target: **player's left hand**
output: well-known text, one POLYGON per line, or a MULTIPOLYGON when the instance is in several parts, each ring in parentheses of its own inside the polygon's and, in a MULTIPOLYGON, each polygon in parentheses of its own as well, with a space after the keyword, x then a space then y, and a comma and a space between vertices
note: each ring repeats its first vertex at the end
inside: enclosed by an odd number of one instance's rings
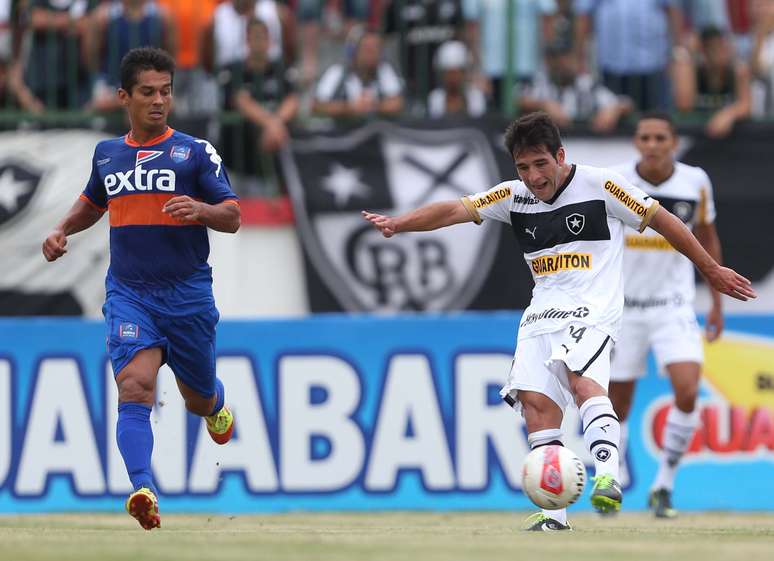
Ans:
POLYGON ((756 294, 751 285, 751 281, 737 273, 732 269, 718 265, 717 267, 705 272, 705 277, 712 287, 719 292, 740 300, 745 301, 752 298, 756 298, 756 294))
POLYGON ((708 342, 712 342, 718 339, 722 334, 724 327, 724 320, 721 308, 717 305, 713 305, 706 318, 706 338, 708 342))
POLYGON ((162 209, 163 212, 168 214, 180 222, 198 222, 202 216, 204 207, 204 203, 195 200, 188 196, 185 195, 172 198, 166 203, 162 209))

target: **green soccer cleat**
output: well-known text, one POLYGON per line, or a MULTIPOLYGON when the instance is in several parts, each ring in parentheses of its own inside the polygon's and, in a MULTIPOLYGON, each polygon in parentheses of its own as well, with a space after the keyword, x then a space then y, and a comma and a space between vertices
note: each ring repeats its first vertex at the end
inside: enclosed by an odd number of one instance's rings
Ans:
POLYGON ((569 524, 563 524, 556 520, 540 512, 531 515, 526 519, 522 527, 522 530, 527 531, 541 531, 545 532, 567 530, 573 530, 569 524))
POLYGON ((211 416, 204 417, 208 431, 211 437, 216 443, 221 445, 227 443, 230 439, 233 433, 234 427, 234 416, 225 405, 219 412, 211 416))
POLYGON ((622 501, 622 493, 620 485, 610 474, 598 476, 592 478, 595 482, 591 497, 592 506, 600 513, 607 514, 620 511, 622 501))
POLYGON ((672 507, 671 498, 671 491, 664 488, 652 490, 649 496, 648 505, 656 518, 673 519, 677 517, 677 511, 672 507))

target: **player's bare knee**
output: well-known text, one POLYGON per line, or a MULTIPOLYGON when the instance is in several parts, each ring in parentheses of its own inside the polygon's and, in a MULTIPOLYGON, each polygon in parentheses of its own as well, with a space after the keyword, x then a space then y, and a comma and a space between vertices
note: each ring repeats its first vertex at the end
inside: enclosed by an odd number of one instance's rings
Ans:
POLYGON ((522 406, 523 414, 527 427, 530 432, 547 428, 557 428, 561 425, 562 417, 562 411, 551 399, 546 396, 532 392, 527 392, 519 391, 519 400, 522 406))
POLYGON ((119 397, 119 402, 124 403, 135 403, 152 404, 154 400, 155 387, 152 379, 148 379, 148 377, 134 374, 128 371, 117 380, 119 397))
POLYGON ((602 396, 607 396, 606 390, 596 382, 589 378, 585 378, 574 373, 570 373, 571 378, 570 385, 577 406, 580 407, 584 402, 593 397, 602 396))

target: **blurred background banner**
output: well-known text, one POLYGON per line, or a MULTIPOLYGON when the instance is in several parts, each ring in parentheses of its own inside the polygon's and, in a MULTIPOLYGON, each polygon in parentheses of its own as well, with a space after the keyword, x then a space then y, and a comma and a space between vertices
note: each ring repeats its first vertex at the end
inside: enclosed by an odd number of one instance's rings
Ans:
MULTIPOLYGON (((312 312, 356 310, 385 311, 437 309, 523 309, 529 304, 533 282, 510 228, 500 224, 464 225, 429 233, 407 234, 386 241, 360 218, 362 208, 393 215, 436 200, 447 200, 484 190, 516 176, 513 164, 501 143, 507 120, 491 118, 465 122, 413 121, 400 126, 377 122, 358 128, 306 135, 293 141, 283 159, 304 253, 309 305, 312 312)), ((718 218, 717 224, 726 263, 754 281, 760 297, 755 306, 758 311, 774 312, 774 259, 766 248, 774 247, 774 230, 760 227, 774 215, 774 200, 769 189, 770 164, 764 152, 769 126, 746 124, 735 130, 733 143, 708 139, 689 127, 681 133, 681 161, 705 168, 713 179, 718 218)), ((592 136, 581 128, 564 136, 569 162, 609 167, 638 157, 629 136, 592 136)), ((700 289, 698 297, 700 309, 707 302, 707 291, 700 289)))
MULTIPOLYGON (((299 128, 280 158, 283 183, 290 194, 269 199, 243 196, 243 226, 237 247, 211 232, 217 296, 224 316, 289 315, 311 312, 352 311, 488 310, 525 308, 531 296, 532 280, 511 230, 498 223, 459 226, 429 233, 405 234, 386 241, 359 216, 362 209, 397 214, 427 202, 452 199, 483 190, 514 177, 513 163, 500 142, 507 121, 499 117, 473 120, 416 120, 333 127, 322 132, 299 128), (265 290, 277 295, 270 310, 254 297, 265 290), (246 265, 279 259, 275 268, 246 265)), ((107 220, 71 238, 67 258, 47 265, 39 252, 43 239, 76 199, 87 181, 94 144, 107 136, 90 130, 59 130, 0 133, 0 249, 5 265, 0 278, 0 315, 82 315, 99 318, 104 295, 104 273, 108 264, 107 220)), ((680 160, 706 169, 713 181, 718 216, 717 225, 726 263, 754 281, 759 297, 751 307, 727 299, 728 310, 774 314, 774 229, 765 226, 774 214, 774 198, 770 191, 770 125, 746 122, 735 129, 732 141, 709 139, 690 127, 681 130, 680 160)), ((593 136, 580 127, 565 136, 569 161, 591 165, 609 166, 638 157, 628 136, 593 136)), ((700 286, 696 307, 706 309, 709 293, 700 286)))
POLYGON ((0 254, 2 258, 2 270, 0 274, 0 315, 97 315, 104 300, 104 280, 109 260, 108 249, 109 237, 107 220, 102 220, 92 228, 68 239, 68 259, 50 265, 42 258, 41 243, 71 207, 88 181, 95 144, 108 135, 88 130, 54 130, 50 131, 0 132, 0 254))
MULTIPOLYGON (((531 505, 520 491, 520 465, 528 449, 523 421, 499 400, 498 391, 510 366, 519 314, 466 312, 392 318, 328 315, 303 320, 224 322, 218 327, 218 371, 236 415, 236 436, 226 448, 212 443, 200 419, 187 416, 170 371, 163 369, 152 419, 156 444, 152 466, 166 511, 264 512, 269 511, 419 509, 441 510, 526 509, 531 505)), ((130 488, 114 438, 116 390, 104 348, 104 328, 100 323, 77 319, 0 320, 0 513, 114 510, 130 488)), ((683 510, 768 508, 774 500, 774 487, 769 484, 774 455, 774 316, 730 316, 726 338, 707 347, 706 377, 700 394, 701 422, 679 476, 675 503, 683 510)), ((638 387, 630 424, 626 509, 643 510, 656 465, 670 394, 668 382, 651 367, 647 377, 638 387)), ((564 423, 564 443, 591 465, 579 430, 577 411, 570 409, 564 423)), ((586 496, 573 509, 590 510, 586 496)))

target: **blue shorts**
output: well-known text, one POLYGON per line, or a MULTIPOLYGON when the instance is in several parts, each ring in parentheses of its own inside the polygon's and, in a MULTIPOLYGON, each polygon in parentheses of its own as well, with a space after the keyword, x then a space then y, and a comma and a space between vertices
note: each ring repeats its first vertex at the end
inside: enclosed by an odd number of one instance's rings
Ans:
POLYGON ((196 311, 188 310, 185 315, 172 310, 165 314, 162 304, 164 295, 156 291, 144 291, 124 286, 114 282, 108 282, 107 298, 103 308, 108 334, 107 343, 114 374, 119 374, 141 349, 161 348, 163 352, 162 364, 167 363, 180 381, 204 397, 210 397, 215 394, 215 327, 219 318, 219 313, 210 295, 211 304, 197 307, 196 311))

